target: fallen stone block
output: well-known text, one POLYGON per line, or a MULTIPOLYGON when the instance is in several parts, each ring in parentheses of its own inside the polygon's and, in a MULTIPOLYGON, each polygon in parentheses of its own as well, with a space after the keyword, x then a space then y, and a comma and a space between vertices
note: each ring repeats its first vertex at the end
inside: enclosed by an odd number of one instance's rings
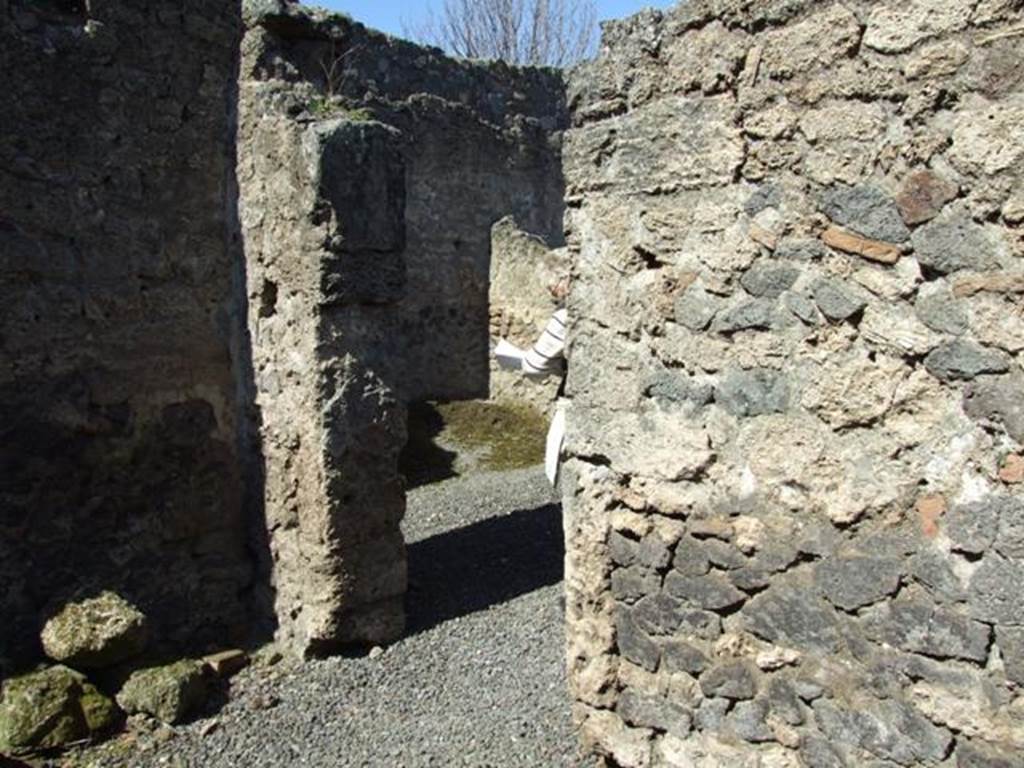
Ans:
POLYGON ((167 724, 175 724, 183 721, 203 704, 207 693, 207 687, 202 663, 191 660, 183 660, 166 666, 143 669, 132 674, 117 695, 117 702, 126 713, 133 714, 147 714, 167 724))
POLYGON ((105 592, 95 598, 68 604, 45 624, 41 636, 44 650, 49 658, 76 668, 88 669, 109 667, 139 654, 145 649, 148 636, 147 620, 143 613, 115 593, 105 592))

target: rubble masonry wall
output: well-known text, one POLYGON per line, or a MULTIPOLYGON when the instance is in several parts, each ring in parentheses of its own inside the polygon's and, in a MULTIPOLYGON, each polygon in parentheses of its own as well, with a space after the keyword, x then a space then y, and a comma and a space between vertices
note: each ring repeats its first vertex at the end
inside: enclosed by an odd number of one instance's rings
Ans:
POLYGON ((567 235, 574 262, 569 388, 572 401, 565 486, 570 679, 586 742, 621 766, 1017 766, 1024 743, 1024 498, 1022 492, 1024 294, 1024 106, 1020 2, 1011 0, 856 2, 695 0, 665 14, 647 13, 606 27, 602 56, 570 79, 573 128, 566 137, 567 235))

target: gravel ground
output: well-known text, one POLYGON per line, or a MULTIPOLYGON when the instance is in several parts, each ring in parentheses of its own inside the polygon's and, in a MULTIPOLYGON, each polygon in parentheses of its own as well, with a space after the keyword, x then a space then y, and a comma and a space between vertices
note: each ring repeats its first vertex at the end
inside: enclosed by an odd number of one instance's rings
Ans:
POLYGON ((593 765, 578 758, 564 673, 561 596, 562 542, 560 511, 539 468, 496 473, 476 473, 411 490, 405 527, 410 559, 409 631, 405 640, 365 658, 336 658, 299 666, 255 666, 234 678, 229 699, 216 716, 179 728, 126 736, 107 747, 82 755, 76 765, 205 768, 246 766, 401 767, 438 766, 570 768, 593 765))

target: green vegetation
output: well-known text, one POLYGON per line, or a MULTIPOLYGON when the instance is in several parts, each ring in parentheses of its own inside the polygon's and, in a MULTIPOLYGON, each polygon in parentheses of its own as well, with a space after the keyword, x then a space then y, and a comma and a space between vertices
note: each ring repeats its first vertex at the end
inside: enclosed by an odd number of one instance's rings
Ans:
POLYGON ((411 487, 439 481, 457 475, 456 459, 469 459, 469 463, 481 469, 499 471, 533 466, 543 461, 548 419, 529 405, 503 404, 485 401, 460 401, 445 403, 415 403, 410 408, 408 444, 402 454, 401 465, 411 487))
POLYGON ((468 401, 440 404, 438 409, 444 420, 446 429, 455 445, 486 449, 486 455, 481 464, 487 469, 500 470, 528 467, 543 461, 548 424, 546 418, 528 405, 501 404, 483 401, 468 401))
POLYGON ((329 97, 317 96, 312 99, 308 105, 309 112, 316 117, 321 119, 336 118, 342 118, 354 122, 367 122, 375 119, 373 112, 365 108, 350 108, 333 100, 329 97))

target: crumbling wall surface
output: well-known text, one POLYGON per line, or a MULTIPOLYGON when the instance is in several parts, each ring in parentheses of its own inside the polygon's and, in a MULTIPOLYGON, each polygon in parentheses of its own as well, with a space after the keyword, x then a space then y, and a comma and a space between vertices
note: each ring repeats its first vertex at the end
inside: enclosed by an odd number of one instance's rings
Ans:
POLYGON ((570 678, 585 736, 594 748, 622 766, 1020 766, 1024 737, 1024 588, 1022 432, 1024 99, 1020 2, 726 2, 695 0, 663 15, 649 12, 606 28, 603 56, 574 75, 570 95, 574 126, 565 140, 569 243, 575 255, 568 393, 572 399, 565 492, 570 678))
MULTIPOLYGON (((505 339, 522 349, 529 349, 542 333, 558 304, 551 290, 569 275, 570 266, 568 250, 564 248, 553 249, 541 238, 520 229, 514 218, 509 216, 496 223, 492 229, 492 240, 489 288, 490 320, 490 335, 492 339, 505 339)), ((488 398, 497 402, 527 403, 546 413, 557 396, 561 377, 552 377, 546 380, 528 380, 520 372, 501 369, 492 355, 488 398)))
POLYGON ((148 0, 72 2, 7 0, 0 4, 0 308, 0 611, 0 657, 34 657, 41 620, 75 591, 115 589, 143 608, 154 622, 158 639, 173 644, 222 642, 249 629, 243 594, 252 581, 244 527, 235 372, 245 367, 233 350, 240 300, 233 295, 234 255, 230 241, 232 122, 230 104, 240 30, 239 10, 233 2, 148 0))
POLYGON ((389 38, 342 17, 284 2, 246 2, 248 30, 242 45, 239 181, 254 357, 266 468, 266 505, 276 605, 282 639, 304 654, 329 651, 343 643, 388 641, 402 632, 406 567, 400 527, 405 497, 396 457, 405 443, 405 403, 414 398, 457 398, 488 393, 488 276, 491 224, 506 213, 516 214, 536 230, 561 231, 561 190, 556 148, 547 136, 564 114, 561 81, 553 74, 452 61, 438 52, 389 38))
POLYGON ((511 214, 525 231, 538 235, 554 246, 562 244, 563 192, 560 159, 560 132, 567 122, 562 75, 555 70, 515 69, 504 64, 453 60, 436 49, 425 48, 378 33, 339 15, 332 16, 294 4, 270 0, 250 3, 251 18, 259 20, 259 31, 252 34, 252 66, 256 78, 289 85, 276 108, 300 119, 319 119, 344 113, 359 119, 374 119, 400 130, 406 182, 405 286, 395 331, 405 343, 406 374, 401 380, 408 399, 456 399, 488 396, 488 290, 491 225, 511 214))

